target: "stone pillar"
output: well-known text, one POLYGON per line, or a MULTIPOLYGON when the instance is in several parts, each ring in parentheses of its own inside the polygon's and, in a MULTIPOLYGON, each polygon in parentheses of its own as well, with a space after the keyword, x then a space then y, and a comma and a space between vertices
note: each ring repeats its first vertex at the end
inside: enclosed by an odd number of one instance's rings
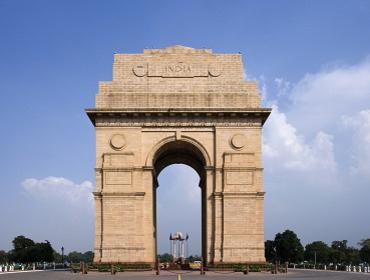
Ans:
POLYGON ((215 173, 214 169, 210 167, 205 170, 206 176, 206 181, 204 186, 202 186, 202 248, 203 262, 205 266, 209 263, 213 263, 216 257, 219 257, 219 253, 215 247, 217 238, 220 236, 220 225, 217 221, 216 214, 219 206, 217 200, 214 195, 215 173))

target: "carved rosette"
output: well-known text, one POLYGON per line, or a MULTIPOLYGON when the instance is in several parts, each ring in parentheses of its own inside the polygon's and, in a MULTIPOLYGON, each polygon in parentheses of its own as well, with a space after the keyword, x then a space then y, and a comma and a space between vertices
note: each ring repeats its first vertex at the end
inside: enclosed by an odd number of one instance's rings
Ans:
POLYGON ((245 147, 246 143, 246 136, 243 134, 236 134, 232 136, 230 140, 231 147, 236 150, 240 150, 245 147))
POLYGON ((119 151, 117 150, 122 150, 126 145, 127 144, 125 136, 121 134, 114 134, 110 139, 109 141, 110 145, 112 148, 113 149, 119 151))
POLYGON ((221 75, 221 69, 220 65, 216 64, 210 64, 208 68, 209 75, 213 77, 217 77, 221 75))
POLYGON ((148 69, 147 65, 141 64, 143 65, 135 65, 132 70, 133 70, 133 73, 138 77, 142 77, 146 75, 147 75, 148 69))

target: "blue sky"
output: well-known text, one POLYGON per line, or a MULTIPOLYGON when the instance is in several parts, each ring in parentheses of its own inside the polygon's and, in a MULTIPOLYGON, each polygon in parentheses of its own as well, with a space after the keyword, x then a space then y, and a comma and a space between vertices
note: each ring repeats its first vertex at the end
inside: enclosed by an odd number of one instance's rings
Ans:
MULTIPOLYGON (((370 195, 370 178, 367 168, 370 163, 370 1, 40 1, 16 1, 0 0, 0 72, 1 128, 0 147, 2 156, 0 161, 1 175, 0 211, 3 221, 0 227, 0 249, 10 250, 12 238, 21 233, 39 241, 49 239, 56 248, 63 246, 68 250, 90 250, 93 244, 93 209, 89 194, 94 186, 94 130, 82 109, 93 107, 98 81, 111 80, 113 52, 139 52, 148 47, 160 48, 175 44, 211 48, 216 52, 239 52, 243 53, 247 79, 258 79, 265 106, 273 107, 274 111, 264 129, 264 149, 266 204, 266 238, 273 238, 276 232, 289 228, 296 231, 304 243, 320 240, 348 239, 353 246, 361 239, 370 237, 370 227, 366 220, 370 195)), ((178 191, 188 192, 189 197, 197 197, 197 177, 191 169, 173 165, 162 172, 159 205, 164 205, 169 198, 179 199, 178 191), (174 190, 170 188, 169 181, 192 177, 191 187, 181 186, 174 190)), ((175 227, 184 227, 193 235, 192 252, 199 252, 199 218, 185 220, 175 227)), ((166 251, 168 232, 178 230, 170 228, 169 218, 158 219, 163 236, 159 242, 161 250, 166 251)), ((200 200, 190 198, 181 208, 194 209, 188 215, 195 218, 200 200)))

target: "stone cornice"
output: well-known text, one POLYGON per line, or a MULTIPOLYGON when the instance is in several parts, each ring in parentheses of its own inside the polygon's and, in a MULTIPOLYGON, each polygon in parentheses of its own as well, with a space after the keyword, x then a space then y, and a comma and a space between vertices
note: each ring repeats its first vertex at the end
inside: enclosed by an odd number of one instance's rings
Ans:
POLYGON ((132 118, 146 118, 152 120, 158 118, 180 119, 195 118, 203 118, 210 119, 217 122, 217 120, 225 121, 238 119, 249 120, 254 118, 261 120, 261 124, 262 126, 271 112, 271 108, 231 108, 233 109, 225 108, 201 108, 197 109, 181 108, 168 109, 164 108, 129 109, 99 108, 89 108, 84 110, 93 124, 96 125, 96 119, 99 118, 131 119, 132 118))

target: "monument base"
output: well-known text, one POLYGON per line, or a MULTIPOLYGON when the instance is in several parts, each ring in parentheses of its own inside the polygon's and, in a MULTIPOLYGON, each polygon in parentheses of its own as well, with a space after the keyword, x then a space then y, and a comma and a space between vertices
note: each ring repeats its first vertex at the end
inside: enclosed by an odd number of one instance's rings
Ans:
POLYGON ((151 270, 156 268, 156 264, 151 262, 93 262, 93 267, 94 267, 101 271, 110 270, 112 264, 116 269, 122 270, 120 271, 135 270, 151 270))

